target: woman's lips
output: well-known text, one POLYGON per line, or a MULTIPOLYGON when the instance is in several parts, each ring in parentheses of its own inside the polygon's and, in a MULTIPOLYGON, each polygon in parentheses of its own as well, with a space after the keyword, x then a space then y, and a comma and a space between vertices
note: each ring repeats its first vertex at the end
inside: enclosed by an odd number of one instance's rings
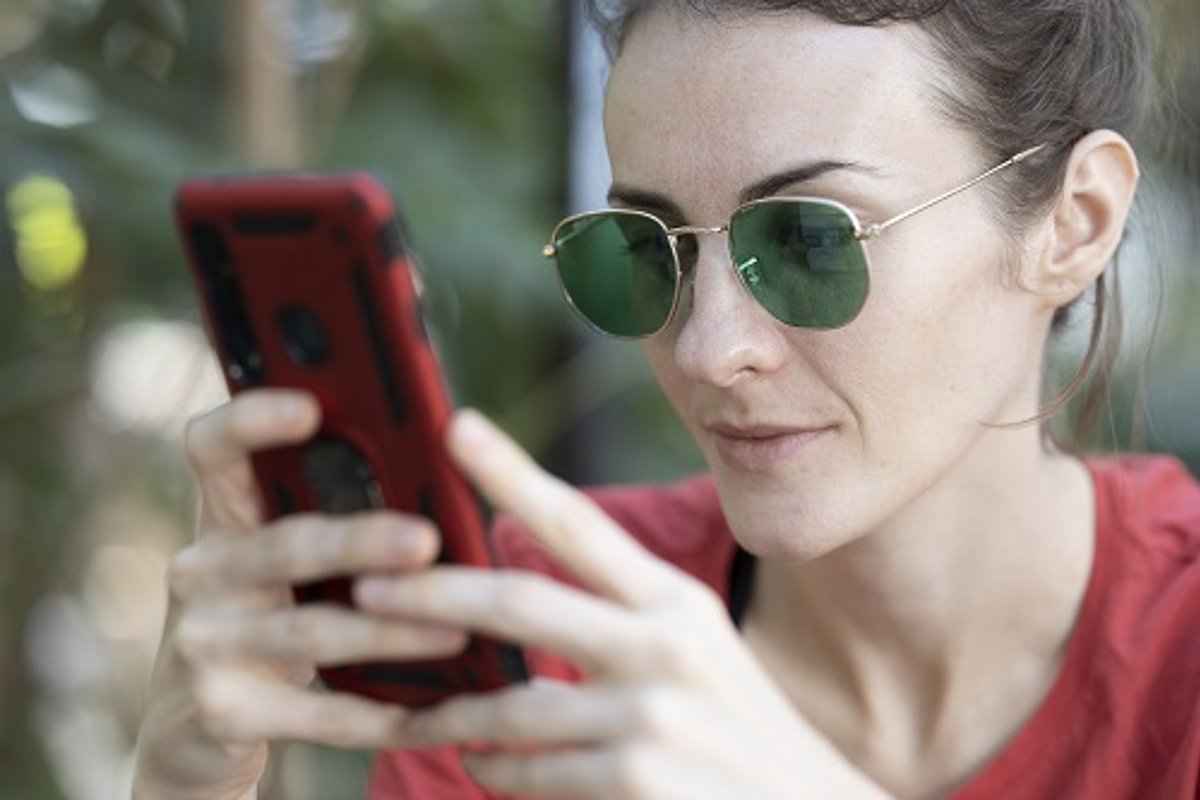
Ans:
POLYGON ((714 436, 717 451, 722 461, 732 469, 752 472, 769 470, 789 460, 820 438, 833 431, 833 427, 765 431, 720 429, 711 431, 714 436))

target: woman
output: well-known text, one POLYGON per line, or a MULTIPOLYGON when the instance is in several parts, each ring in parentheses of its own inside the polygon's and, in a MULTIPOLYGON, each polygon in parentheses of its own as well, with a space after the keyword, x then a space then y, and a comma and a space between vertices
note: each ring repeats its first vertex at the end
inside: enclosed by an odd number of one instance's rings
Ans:
POLYGON ((248 394, 194 423, 187 441, 205 499, 198 539, 172 566, 172 613, 140 740, 138 797, 251 797, 273 737, 382 749, 371 794, 381 798, 579 797, 596 798, 1189 798, 1200 789, 1200 488, 1169 459, 1080 460, 1047 443, 1041 429, 1044 350, 1068 309, 1101 280, 1120 243, 1139 173, 1125 134, 1137 124, 1142 93, 1141 32, 1134 0, 1044 0, 1017 3, 628 0, 607 7, 617 53, 605 107, 616 212, 565 221, 548 246, 572 303, 605 332, 641 338, 660 385, 706 455, 710 475, 674 486, 616 489, 585 496, 547 476, 478 414, 459 415, 447 443, 465 472, 509 518, 496 531, 502 554, 518 571, 483 574, 431 565, 438 538, 426 522, 392 514, 284 520, 262 528, 245 457, 253 449, 304 440, 318 425, 313 402, 284 392, 248 394), (444 654, 462 645, 466 629, 513 639, 531 648, 543 681, 417 713, 304 689, 314 664, 444 654), (290 582, 356 573, 359 612, 297 611, 287 601, 290 582))

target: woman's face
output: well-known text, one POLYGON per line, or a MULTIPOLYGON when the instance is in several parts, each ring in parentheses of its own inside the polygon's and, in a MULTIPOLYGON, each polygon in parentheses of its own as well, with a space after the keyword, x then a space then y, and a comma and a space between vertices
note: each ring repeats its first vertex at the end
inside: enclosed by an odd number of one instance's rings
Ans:
MULTIPOLYGON (((773 319, 739 284, 731 266, 725 234, 700 236, 698 260, 671 326, 646 344, 650 363, 669 400, 697 440, 712 470, 729 522, 741 544, 761 556, 815 558, 905 514, 948 511, 955 484, 982 485, 1018 462, 1020 450, 1038 446, 1037 431, 992 430, 980 423, 1023 420, 1037 411, 1040 362, 1050 311, 1033 293, 1019 288, 1017 253, 1003 234, 985 189, 975 188, 896 226, 869 244, 872 292, 857 319, 841 329, 820 331, 790 328, 773 319)), ((935 62, 924 38, 912 27, 850 28, 798 13, 715 20, 692 14, 658 10, 639 20, 627 39, 607 88, 606 131, 614 175, 614 205, 635 194, 658 195, 659 201, 637 201, 671 225, 722 226, 737 206, 744 189, 783 172, 814 164, 843 164, 774 192, 832 197, 853 209, 865 224, 879 222, 964 182, 989 166, 970 136, 946 123, 934 99, 935 62)), ((1037 241, 1021 251, 1039 258, 1037 241)))

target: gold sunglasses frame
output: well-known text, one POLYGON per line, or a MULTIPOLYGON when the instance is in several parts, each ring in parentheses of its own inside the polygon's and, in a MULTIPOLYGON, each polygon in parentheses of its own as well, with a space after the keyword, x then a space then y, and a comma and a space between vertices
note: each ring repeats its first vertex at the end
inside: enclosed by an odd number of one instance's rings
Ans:
MULTIPOLYGON (((842 203, 828 198, 801 196, 781 196, 764 198, 748 202, 735 209, 727 223, 717 227, 695 226, 668 227, 661 219, 646 211, 635 209, 608 209, 588 211, 569 216, 559 222, 552 231, 549 242, 542 248, 542 257, 555 260, 559 232, 565 226, 593 216, 608 216, 616 213, 647 218, 661 228, 667 237, 671 252, 674 270, 674 292, 671 307, 662 325, 653 332, 631 336, 614 334, 598 327, 578 308, 562 280, 561 271, 556 267, 555 272, 563 295, 574 311, 591 327, 601 334, 615 339, 638 340, 656 335, 669 326, 677 309, 682 285, 683 272, 678 251, 679 236, 695 236, 728 232, 734 219, 746 210, 760 205, 783 202, 802 202, 833 207, 846 214, 854 226, 854 238, 861 243, 877 237, 892 227, 973 187, 1000 172, 1033 156, 1048 147, 1050 143, 1043 143, 1022 151, 967 181, 882 222, 863 226, 854 211, 842 203)), ((742 273, 744 266, 733 265, 739 281, 748 292, 742 273)), ((864 246, 864 259, 869 275, 871 268, 869 253, 864 246)), ((844 325, 854 321, 852 316, 844 325)))

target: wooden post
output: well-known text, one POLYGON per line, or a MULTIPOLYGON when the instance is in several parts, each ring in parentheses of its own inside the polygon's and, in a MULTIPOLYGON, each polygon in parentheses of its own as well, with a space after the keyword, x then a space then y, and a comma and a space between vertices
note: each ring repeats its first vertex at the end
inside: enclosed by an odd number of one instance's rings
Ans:
POLYGON ((295 168, 301 166, 306 158, 296 75, 284 36, 279 29, 291 15, 294 0, 226 0, 227 19, 233 45, 232 94, 238 149, 247 165, 254 168, 295 168))

